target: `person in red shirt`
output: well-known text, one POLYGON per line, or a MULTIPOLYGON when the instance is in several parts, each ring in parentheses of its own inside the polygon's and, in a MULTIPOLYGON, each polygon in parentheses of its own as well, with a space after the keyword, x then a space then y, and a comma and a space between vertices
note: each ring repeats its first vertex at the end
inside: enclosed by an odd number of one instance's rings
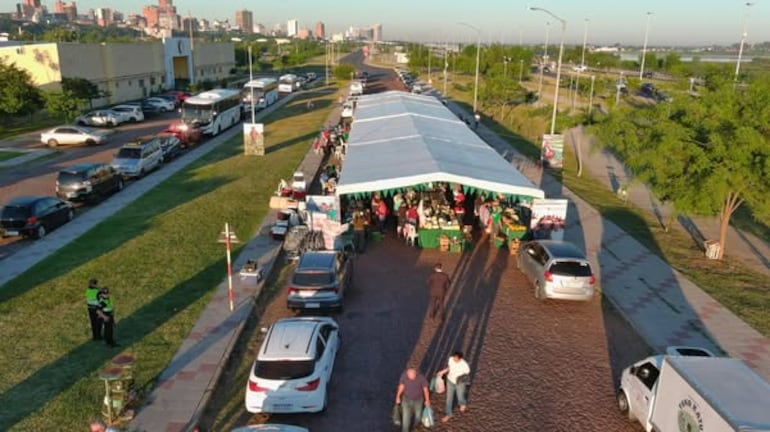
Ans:
POLYGON ((385 225, 388 213, 388 208, 386 203, 384 199, 381 199, 378 204, 376 210, 378 221, 378 226, 380 233, 385 234, 385 225))

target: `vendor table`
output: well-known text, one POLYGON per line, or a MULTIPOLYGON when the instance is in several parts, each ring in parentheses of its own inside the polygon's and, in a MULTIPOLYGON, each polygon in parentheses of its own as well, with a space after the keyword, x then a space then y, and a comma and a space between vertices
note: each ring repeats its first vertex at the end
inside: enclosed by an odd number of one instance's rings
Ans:
POLYGON ((450 240, 456 238, 459 240, 463 239, 463 233, 459 226, 455 228, 430 228, 432 229, 425 228, 420 228, 418 231, 418 239, 419 243, 422 248, 432 248, 436 249, 439 248, 440 242, 440 238, 442 234, 448 236, 450 240))
POLYGON ((502 233, 510 240, 521 240, 527 235, 528 231, 525 227, 512 224, 502 224, 502 233))

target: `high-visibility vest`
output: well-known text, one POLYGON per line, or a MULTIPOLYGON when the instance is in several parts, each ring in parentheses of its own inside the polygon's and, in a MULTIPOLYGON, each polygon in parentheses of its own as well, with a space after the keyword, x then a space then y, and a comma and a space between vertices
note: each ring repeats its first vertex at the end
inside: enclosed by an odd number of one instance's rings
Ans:
POLYGON ((114 311, 114 307, 113 302, 111 298, 102 298, 100 301, 100 305, 103 313, 111 313, 114 311))
POLYGON ((89 306, 99 307, 99 301, 98 297, 99 289, 94 287, 88 287, 85 291, 85 296, 88 307, 89 306))

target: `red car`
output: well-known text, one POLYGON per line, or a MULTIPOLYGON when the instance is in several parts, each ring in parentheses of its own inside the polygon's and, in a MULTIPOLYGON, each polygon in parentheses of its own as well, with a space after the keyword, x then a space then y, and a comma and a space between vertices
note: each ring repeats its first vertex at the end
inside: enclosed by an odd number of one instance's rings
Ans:
POLYGON ((180 104, 185 101, 188 97, 192 96, 191 94, 183 91, 171 90, 164 93, 168 96, 172 96, 176 98, 178 104, 180 104))
POLYGON ((195 144, 201 141, 202 137, 202 132, 200 128, 196 126, 179 121, 170 123, 166 130, 162 131, 161 134, 167 134, 175 136, 181 141, 184 148, 190 147, 195 144))

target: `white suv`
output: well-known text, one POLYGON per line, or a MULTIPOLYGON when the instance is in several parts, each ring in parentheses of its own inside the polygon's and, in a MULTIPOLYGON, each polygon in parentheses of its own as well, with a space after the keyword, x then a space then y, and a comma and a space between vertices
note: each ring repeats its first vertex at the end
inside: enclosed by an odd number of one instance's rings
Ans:
POLYGON ((338 324, 330 317, 299 317, 282 319, 274 323, 267 332, 249 376, 245 396, 246 410, 251 413, 281 413, 320 412, 326 408, 328 395, 327 390, 340 342, 338 324))
POLYGON ((128 122, 132 123, 144 121, 144 114, 140 105, 117 105, 109 109, 119 116, 122 122, 128 122))

